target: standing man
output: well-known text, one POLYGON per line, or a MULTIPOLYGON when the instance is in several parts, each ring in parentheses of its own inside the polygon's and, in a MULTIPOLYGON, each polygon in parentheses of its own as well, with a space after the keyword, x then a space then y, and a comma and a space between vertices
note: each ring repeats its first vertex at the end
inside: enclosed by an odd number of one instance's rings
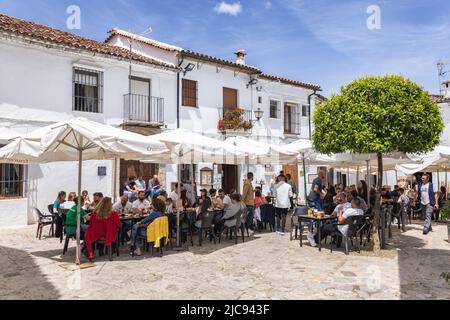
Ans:
POLYGON ((326 178, 325 170, 319 168, 318 173, 318 177, 313 180, 311 191, 308 197, 308 198, 314 205, 316 209, 320 211, 323 210, 323 198, 322 192, 324 188, 323 184, 323 180, 326 178))
POLYGON ((253 227, 254 207, 254 191, 252 183, 254 177, 252 172, 248 172, 250 173, 247 173, 247 178, 244 183, 243 190, 243 201, 247 208, 247 212, 246 227, 252 231, 253 231, 253 227))
POLYGON ((277 219, 277 229, 278 227, 277 233, 284 235, 285 230, 286 218, 289 209, 291 205, 291 201, 290 200, 293 196, 292 188, 290 184, 285 182, 286 177, 281 175, 277 178, 279 182, 275 185, 274 194, 276 198, 276 203, 275 207, 277 219))
POLYGON ((425 221, 424 220, 423 234, 426 235, 430 231, 432 231, 431 220, 432 220, 433 208, 437 205, 435 202, 434 192, 433 185, 429 180, 429 174, 424 174, 421 179, 421 182, 418 187, 419 192, 418 193, 418 200, 421 206, 422 211, 425 221))

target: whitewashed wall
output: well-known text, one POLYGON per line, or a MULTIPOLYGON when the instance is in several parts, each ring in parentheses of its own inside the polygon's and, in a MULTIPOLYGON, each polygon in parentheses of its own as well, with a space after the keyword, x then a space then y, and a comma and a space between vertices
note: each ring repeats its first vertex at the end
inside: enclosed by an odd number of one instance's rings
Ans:
MULTIPOLYGON (((123 95, 128 93, 129 62, 97 57, 88 54, 84 55, 27 45, 0 39, 0 104, 6 104, 64 115, 82 116, 99 122, 117 125, 122 123, 124 114, 123 95), (103 100, 103 113, 99 114, 72 111, 72 69, 74 65, 97 69, 104 72, 103 100)), ((53 202, 58 191, 77 191, 77 163, 54 163, 42 165, 29 165, 29 199, 0 201, 0 226, 21 225, 35 222, 30 209, 35 206, 47 213, 47 205, 53 202), (9 210, 12 206, 16 210, 9 210)), ((147 65, 133 65, 132 75, 151 79, 151 91, 153 96, 164 98, 166 127, 174 128, 176 124, 176 74, 147 65)), ((112 195, 112 161, 86 161, 83 165, 83 188, 92 193, 98 191, 108 195, 112 195), (97 177, 97 166, 107 166, 107 177, 97 177)), ((7 119, 0 119, 0 123, 25 134, 40 126, 51 124, 51 122, 38 122, 7 119)))

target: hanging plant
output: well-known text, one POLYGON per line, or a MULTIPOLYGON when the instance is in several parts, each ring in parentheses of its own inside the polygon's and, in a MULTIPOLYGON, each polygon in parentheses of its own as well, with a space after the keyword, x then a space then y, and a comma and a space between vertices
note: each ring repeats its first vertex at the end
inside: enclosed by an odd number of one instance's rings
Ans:
POLYGON ((246 131, 253 129, 253 123, 250 121, 246 121, 243 116, 244 116, 244 109, 235 109, 227 110, 224 114, 224 118, 218 121, 218 129, 222 131, 229 130, 237 130, 242 129, 246 131))

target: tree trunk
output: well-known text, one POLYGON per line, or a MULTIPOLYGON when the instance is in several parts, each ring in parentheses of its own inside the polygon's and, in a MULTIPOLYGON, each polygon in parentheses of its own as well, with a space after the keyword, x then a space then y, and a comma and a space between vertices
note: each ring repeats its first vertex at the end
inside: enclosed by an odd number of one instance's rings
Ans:
POLYGON ((375 205, 373 210, 374 216, 373 228, 372 233, 374 245, 373 250, 374 253, 379 254, 380 252, 380 240, 379 233, 381 210, 381 191, 383 183, 383 167, 382 154, 377 152, 378 169, 377 188, 376 190, 375 205))

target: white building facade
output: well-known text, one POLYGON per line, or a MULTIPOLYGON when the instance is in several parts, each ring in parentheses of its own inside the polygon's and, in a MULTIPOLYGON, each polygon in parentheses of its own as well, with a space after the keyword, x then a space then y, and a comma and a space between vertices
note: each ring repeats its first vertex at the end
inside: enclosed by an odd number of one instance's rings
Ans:
MULTIPOLYGON (((218 139, 241 134, 257 140, 283 144, 299 139, 309 139, 312 129, 310 120, 320 86, 265 74, 257 68, 245 64, 245 55, 240 54, 237 61, 216 58, 113 29, 105 43, 99 42, 0 14, 0 126, 25 134, 41 127, 78 116, 148 135, 179 127, 195 131, 218 139), (229 109, 242 109, 242 118, 253 123, 253 128, 245 132, 224 131, 217 128, 229 109), (262 119, 256 119, 255 111, 263 111, 262 119)), ((85 161, 83 167, 83 189, 108 195, 117 195, 121 192, 124 181, 129 175, 142 176, 147 179, 154 174, 159 174, 169 192, 177 179, 187 180, 193 174, 199 188, 221 187, 240 190, 247 170, 254 172, 257 184, 261 183, 266 192, 271 176, 282 170, 291 173, 298 186, 302 181, 296 166, 223 166, 219 164, 201 163, 195 165, 195 173, 191 173, 189 165, 183 168, 183 177, 177 177, 176 166, 168 164, 143 164, 137 161, 85 161), (212 169, 213 182, 202 184, 202 173, 212 169)), ((53 202, 58 192, 62 190, 69 192, 77 190, 77 175, 75 163, 52 163, 35 165, 0 165, 0 226, 26 225, 34 222, 33 207, 47 213, 47 206, 53 202)))

